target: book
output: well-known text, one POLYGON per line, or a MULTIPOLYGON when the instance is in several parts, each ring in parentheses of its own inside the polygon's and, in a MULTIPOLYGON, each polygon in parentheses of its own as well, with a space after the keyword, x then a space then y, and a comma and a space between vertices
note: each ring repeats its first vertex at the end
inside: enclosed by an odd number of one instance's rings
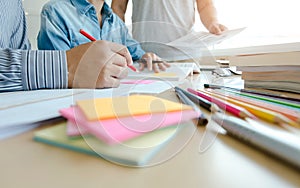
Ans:
POLYGON ((300 71, 300 66, 294 65, 296 66, 279 65, 277 66, 238 66, 236 67, 237 71, 248 72, 265 72, 282 71, 300 71))
POLYGON ((262 81, 274 81, 289 82, 293 82, 300 83, 300 71, 296 71, 290 70, 292 71, 271 71, 263 72, 265 71, 249 72, 242 72, 242 78, 243 80, 262 81))
POLYGON ((80 107, 75 106, 65 109, 61 109, 60 112, 64 117, 68 119, 67 135, 72 136, 76 136, 85 134, 89 133, 107 144, 112 145, 118 144, 123 142, 140 136, 152 131, 166 127, 171 126, 176 126, 181 123, 186 122, 199 116, 197 112, 193 110, 187 110, 164 113, 158 113, 142 115, 136 115, 124 117, 114 118, 97 121, 89 121, 79 108, 80 107))
POLYGON ((207 56, 211 56, 212 55, 216 57, 221 57, 227 59, 231 56, 248 55, 259 54, 274 53, 289 52, 300 51, 299 46, 300 48, 300 42, 294 42, 290 43, 287 43, 273 44, 254 46, 240 47, 236 48, 216 49, 213 50, 207 54, 204 53, 203 55, 207 56))
POLYGON ((266 81, 248 80, 244 80, 244 86, 247 88, 258 88, 276 90, 288 92, 291 92, 300 93, 300 83, 298 82, 277 81, 266 81))
POLYGON ((193 71, 190 72, 192 73, 200 73, 200 65, 197 64, 193 62, 183 62, 185 63, 181 62, 169 62, 171 65, 176 66, 180 68, 187 68, 193 71))
POLYGON ((292 65, 299 66, 300 64, 300 48, 299 51, 287 52, 270 53, 260 54, 252 54, 233 56, 229 57, 230 66, 275 66, 286 65, 290 66, 292 65))
POLYGON ((40 142, 63 148, 68 149, 87 154, 103 158, 111 162, 123 165, 132 166, 143 166, 147 164, 172 138, 177 132, 178 128, 177 126, 164 128, 164 129, 155 130, 135 139, 128 141, 118 145, 110 146, 92 136, 87 136, 74 139, 70 139, 66 134, 66 123, 60 123, 52 127, 37 131, 34 134, 34 140, 40 142))

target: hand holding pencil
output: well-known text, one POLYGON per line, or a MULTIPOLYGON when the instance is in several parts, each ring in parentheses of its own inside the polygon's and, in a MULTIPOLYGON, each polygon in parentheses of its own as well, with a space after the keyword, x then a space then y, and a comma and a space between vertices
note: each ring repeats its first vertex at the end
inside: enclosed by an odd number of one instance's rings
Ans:
MULTIPOLYGON (((125 57, 127 61, 127 66, 131 69, 136 72, 138 72, 136 68, 132 65, 133 63, 131 57, 131 55, 130 58, 126 58, 127 56, 125 56, 125 54, 129 54, 130 55, 130 54, 127 49, 126 52, 123 50, 119 50, 121 51, 116 51, 116 53, 118 53, 120 55, 124 55, 124 57, 125 57)), ((84 36, 90 40, 92 41, 96 41, 96 39, 88 33, 82 29, 80 29, 79 32, 84 36)))
POLYGON ((170 64, 165 61, 161 60, 161 58, 156 55, 157 54, 146 52, 142 57, 142 59, 138 60, 139 66, 139 70, 142 71, 145 69, 146 66, 151 72, 152 70, 156 73, 158 73, 161 69, 161 71, 165 71, 169 66, 170 68, 170 64))
POLYGON ((126 77, 128 73, 127 65, 133 64, 132 62, 130 54, 125 46, 107 41, 100 40, 90 43, 83 44, 71 49, 66 52, 67 59, 68 73, 68 87, 73 88, 94 88, 117 87, 120 85, 120 80, 126 77))

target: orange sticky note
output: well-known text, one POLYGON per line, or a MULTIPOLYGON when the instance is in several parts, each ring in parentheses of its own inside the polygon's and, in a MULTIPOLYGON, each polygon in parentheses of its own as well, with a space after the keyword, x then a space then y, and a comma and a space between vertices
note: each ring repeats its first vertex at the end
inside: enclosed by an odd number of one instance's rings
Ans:
POLYGON ((175 102, 153 96, 147 95, 130 95, 132 96, 127 96, 108 98, 100 98, 89 100, 85 100, 77 101, 77 104, 84 114, 89 121, 93 121, 113 118, 129 116, 138 115, 150 114, 155 113, 162 113, 178 111, 187 110, 193 109, 190 106, 175 102))

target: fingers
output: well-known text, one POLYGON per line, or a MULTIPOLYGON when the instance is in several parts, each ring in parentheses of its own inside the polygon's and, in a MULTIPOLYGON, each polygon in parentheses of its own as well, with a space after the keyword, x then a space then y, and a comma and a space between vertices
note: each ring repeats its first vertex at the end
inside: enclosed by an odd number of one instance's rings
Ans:
POLYGON ((142 63, 139 63, 139 70, 142 71, 143 71, 146 65, 147 64, 142 63))
POLYGON ((122 67, 127 67, 127 61, 124 56, 118 54, 114 54, 110 61, 115 65, 122 67))
POLYGON ((215 23, 213 23, 210 27, 209 29, 210 33, 218 35, 223 34, 221 33, 227 30, 227 27, 221 24, 215 23))
POLYGON ((112 51, 124 57, 126 60, 127 65, 131 65, 133 64, 131 55, 130 54, 126 46, 121 45, 116 43, 110 43, 111 51, 112 51))
POLYGON ((150 56, 149 55, 146 59, 148 70, 151 71, 153 67, 152 62, 152 57, 150 56))
POLYGON ((127 77, 128 73, 128 69, 126 67, 114 66, 114 64, 110 70, 110 76, 118 79, 122 79, 126 77, 127 77))
POLYGON ((146 53, 142 56, 142 60, 146 61, 144 62, 142 61, 139 65, 140 72, 141 71, 143 71, 146 65, 150 71, 152 70, 157 73, 161 70, 161 71, 165 71, 166 69, 166 68, 170 67, 170 64, 164 61, 162 61, 160 57, 153 53, 146 53), (155 62, 155 61, 159 61, 160 62, 155 62))
POLYGON ((112 63, 108 63, 101 71, 99 74, 96 85, 96 88, 105 88, 118 87, 120 84, 120 80, 128 76, 128 71, 127 67, 123 67, 116 65, 112 63))
POLYGON ((120 80, 116 78, 112 77, 103 77, 99 79, 98 80, 96 86, 97 89, 106 88, 114 88, 119 87, 120 84, 120 80))

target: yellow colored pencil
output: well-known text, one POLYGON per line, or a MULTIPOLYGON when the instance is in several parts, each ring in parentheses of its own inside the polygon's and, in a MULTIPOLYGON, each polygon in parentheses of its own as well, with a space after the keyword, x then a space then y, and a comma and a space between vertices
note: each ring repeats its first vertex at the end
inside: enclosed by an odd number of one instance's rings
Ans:
POLYGON ((300 127, 299 123, 297 123, 288 118, 281 114, 273 111, 258 107, 254 105, 239 101, 231 98, 225 97, 221 95, 211 92, 204 90, 200 90, 208 94, 223 100, 225 100, 229 102, 242 107, 248 110, 248 111, 256 116, 269 122, 281 125, 284 124, 288 124, 294 127, 299 128, 300 128, 300 127))

